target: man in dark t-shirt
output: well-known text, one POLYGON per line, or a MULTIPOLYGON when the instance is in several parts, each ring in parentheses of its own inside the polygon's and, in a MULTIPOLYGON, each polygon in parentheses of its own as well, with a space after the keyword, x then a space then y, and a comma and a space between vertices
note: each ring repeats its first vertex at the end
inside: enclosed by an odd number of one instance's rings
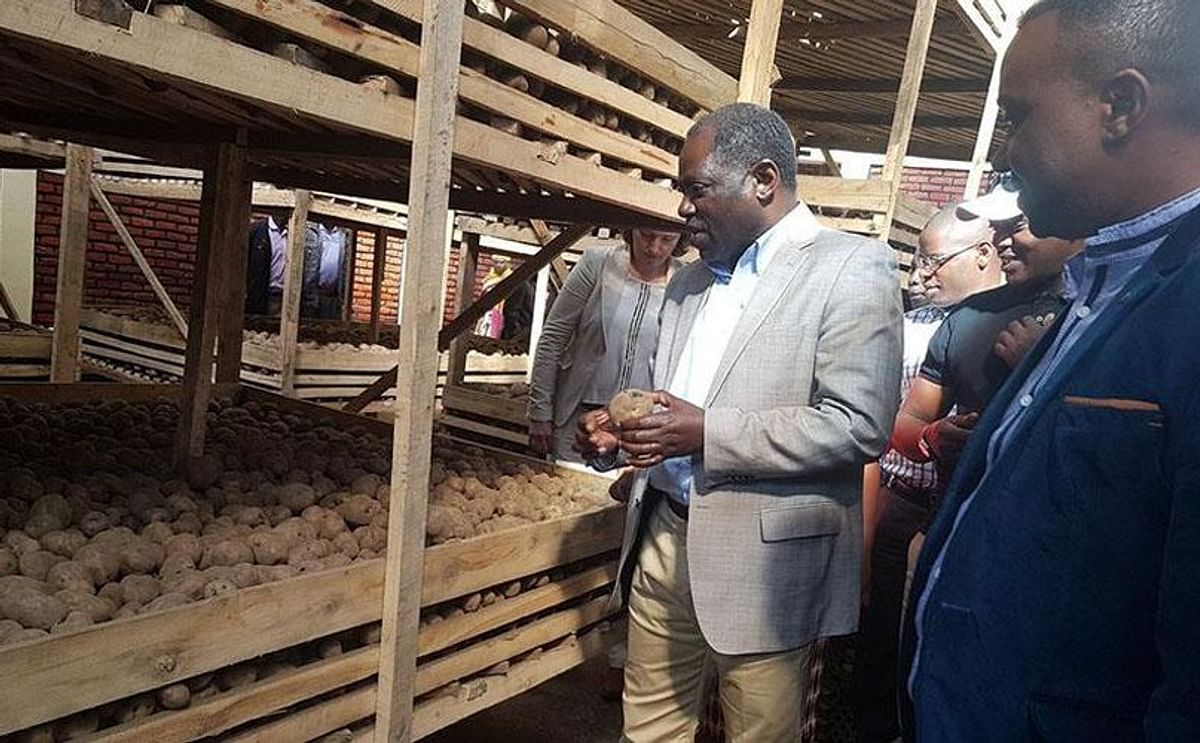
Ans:
POLYGON ((946 319, 931 341, 926 359, 898 414, 891 443, 900 453, 916 462, 937 461, 942 488, 948 484, 955 464, 981 412, 1003 384, 1015 363, 1049 325, 1065 304, 1062 274, 1066 261, 1081 250, 1082 243, 1034 237, 1017 205, 1017 192, 1003 182, 989 195, 959 208, 969 215, 988 219, 996 229, 996 242, 1008 284, 973 296, 961 303, 946 319))

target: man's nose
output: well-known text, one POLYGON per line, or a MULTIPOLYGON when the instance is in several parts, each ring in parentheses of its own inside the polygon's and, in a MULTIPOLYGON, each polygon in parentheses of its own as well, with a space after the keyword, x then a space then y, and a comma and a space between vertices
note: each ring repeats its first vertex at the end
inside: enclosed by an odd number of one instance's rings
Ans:
POLYGON ((695 206, 687 196, 683 196, 677 211, 680 217, 686 219, 694 215, 696 211, 695 206))

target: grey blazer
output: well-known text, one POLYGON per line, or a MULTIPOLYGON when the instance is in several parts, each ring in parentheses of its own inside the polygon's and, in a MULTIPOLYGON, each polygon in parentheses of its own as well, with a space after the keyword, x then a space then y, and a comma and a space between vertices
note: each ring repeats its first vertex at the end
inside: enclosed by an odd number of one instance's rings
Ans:
MULTIPOLYGON (((567 423, 581 402, 592 372, 606 352, 609 343, 606 319, 611 315, 611 307, 606 308, 605 297, 619 297, 624 284, 629 281, 627 248, 607 247, 587 250, 571 272, 562 290, 552 306, 535 353, 530 387, 529 418, 534 421, 551 421, 557 428, 567 423)), ((672 257, 670 271, 675 271, 683 264, 672 257)))
MULTIPOLYGON (((820 637, 851 633, 856 629, 860 598, 861 508, 862 466, 883 452, 898 408, 902 361, 902 309, 898 274, 892 250, 878 241, 822 229, 811 241, 786 243, 768 266, 727 347, 706 402, 704 451, 694 458, 695 480, 689 506, 687 556, 693 599, 700 628, 710 646, 722 654, 752 654, 796 649, 820 637)), ((714 279, 704 264, 683 267, 667 288, 655 365, 655 388, 666 389, 677 366, 703 298, 714 279)), ((640 526, 654 504, 647 491, 647 472, 636 478, 628 508, 620 573, 627 580, 635 563, 640 526)))

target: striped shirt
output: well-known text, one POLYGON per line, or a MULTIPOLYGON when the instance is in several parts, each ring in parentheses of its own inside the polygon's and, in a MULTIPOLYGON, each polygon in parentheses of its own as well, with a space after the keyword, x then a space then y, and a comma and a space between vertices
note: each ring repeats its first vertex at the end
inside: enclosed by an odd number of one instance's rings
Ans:
MULTIPOLYGON (((901 382, 901 398, 906 398, 924 362, 930 341, 952 308, 937 307, 931 305, 906 312, 904 318, 904 331, 903 374, 901 382)), ((935 462, 917 463, 905 457, 893 448, 889 448, 878 461, 885 486, 892 476, 912 489, 931 491, 937 487, 937 466, 935 462)))

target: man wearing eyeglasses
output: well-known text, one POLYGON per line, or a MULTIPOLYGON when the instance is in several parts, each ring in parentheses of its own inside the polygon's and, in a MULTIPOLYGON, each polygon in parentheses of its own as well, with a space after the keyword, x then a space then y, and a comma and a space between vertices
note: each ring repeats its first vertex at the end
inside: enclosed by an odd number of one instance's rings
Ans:
MULTIPOLYGON (((935 462, 914 462, 890 447, 879 460, 879 487, 875 493, 864 493, 864 599, 854 674, 854 692, 860 743, 887 743, 900 734, 897 704, 900 618, 910 542, 928 521, 938 475, 935 462)), ((925 359, 929 343, 951 310, 966 298, 1002 285, 1001 263, 990 223, 983 218, 967 218, 953 205, 936 214, 923 228, 912 276, 917 295, 925 304, 905 313, 902 395, 907 394, 925 359)))
MULTIPOLYGON (((947 481, 979 416, 1007 378, 1021 353, 1010 351, 1014 345, 1025 348, 1047 328, 1066 303, 1062 276, 1066 261, 1081 250, 1080 243, 1053 238, 1041 239, 1031 233, 1017 203, 1019 193, 1010 180, 1003 180, 987 195, 958 208, 961 218, 986 220, 995 231, 994 240, 1008 284, 973 296, 963 302, 946 319, 932 339, 920 373, 901 406, 890 445, 914 462, 937 462, 943 486, 947 481), (1019 332, 1023 342, 1013 341, 1019 332)), ((929 292, 954 260, 966 260, 950 254, 925 259, 921 265, 929 292)))

